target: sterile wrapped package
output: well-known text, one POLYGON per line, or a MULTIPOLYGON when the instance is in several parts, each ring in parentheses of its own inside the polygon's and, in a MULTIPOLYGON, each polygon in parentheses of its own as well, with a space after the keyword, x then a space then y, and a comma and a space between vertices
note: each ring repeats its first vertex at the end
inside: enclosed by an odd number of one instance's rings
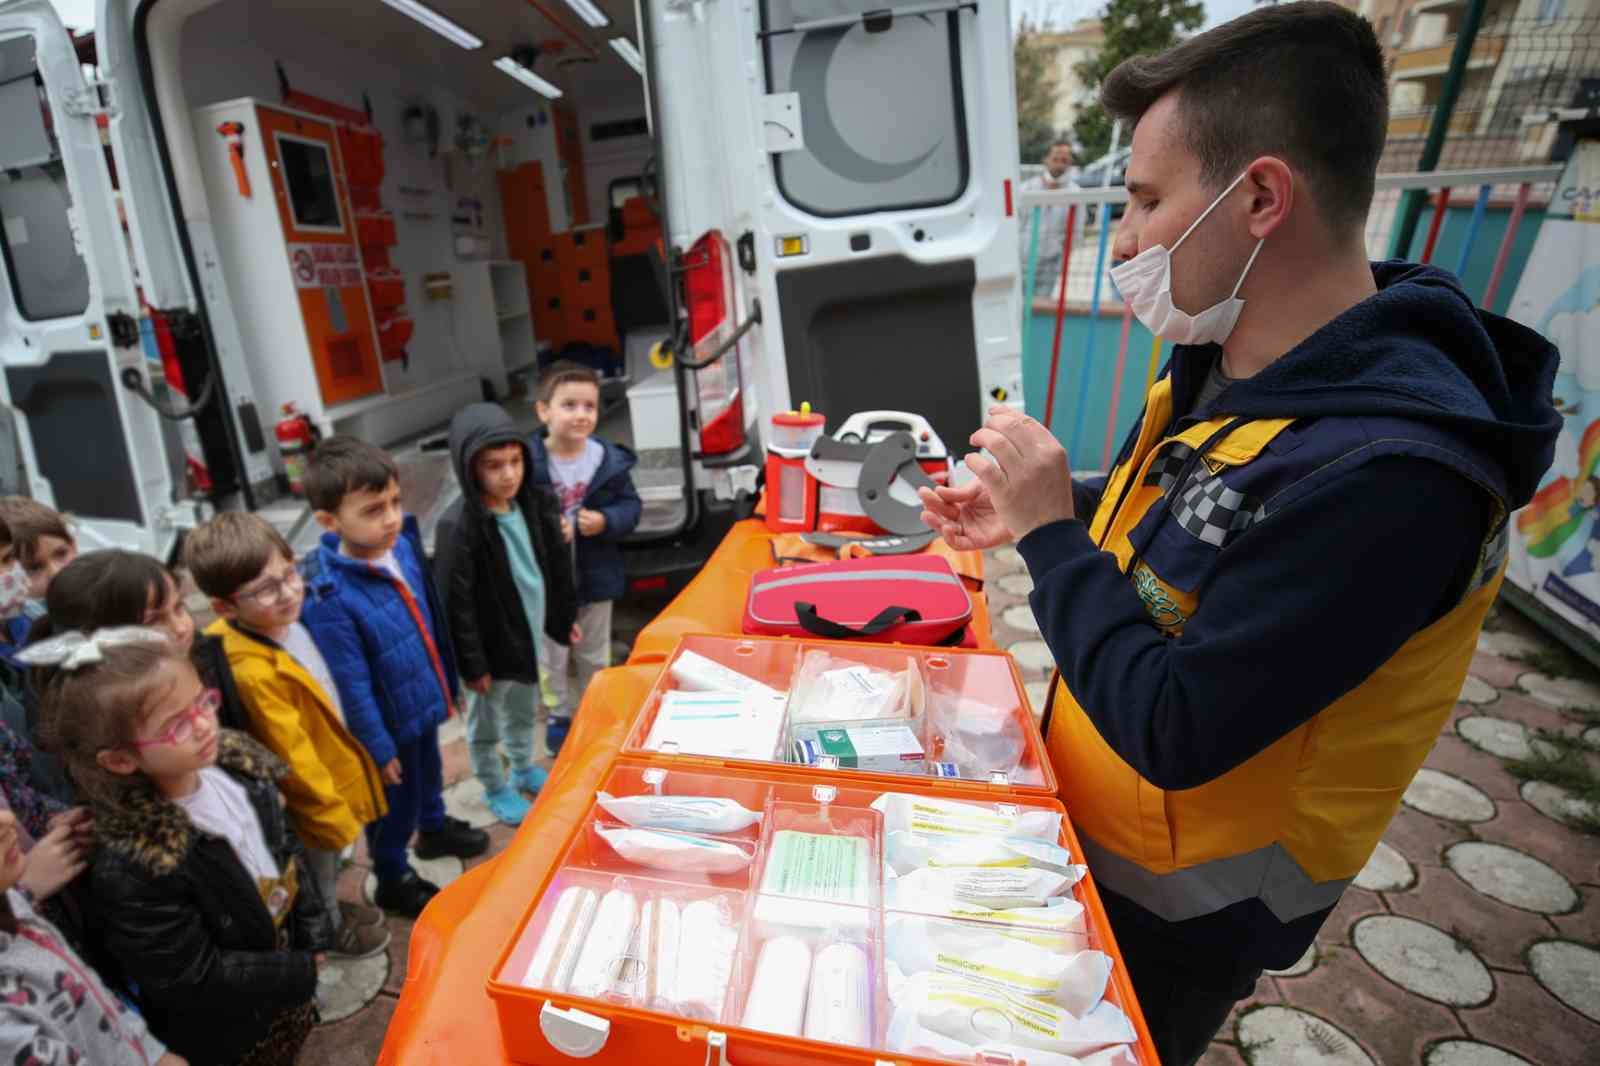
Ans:
POLYGON ((647 901, 641 911, 637 936, 638 976, 633 988, 634 998, 638 1004, 650 1009, 670 1012, 678 1009, 677 986, 681 937, 681 913, 676 901, 658 896, 647 901))
POLYGON ((952 846, 978 841, 1020 837, 1054 842, 1059 838, 1061 821, 1059 812, 1035 808, 977 804, 887 792, 870 805, 883 814, 887 862, 897 873, 905 873, 922 866, 952 846))
POLYGON ((684 874, 727 874, 736 873, 748 867, 753 858, 751 850, 728 841, 651 829, 613 828, 596 826, 595 833, 622 858, 637 865, 684 874))
POLYGON ((810 651, 804 658, 789 699, 789 718, 792 723, 831 723, 891 719, 920 719, 925 711, 926 693, 921 671, 914 658, 906 656, 904 669, 890 672, 818 651, 810 651))
POLYGON ((683 907, 680 920, 680 947, 676 980, 677 1012, 689 1017, 707 1021, 720 1021, 733 968, 733 959, 738 937, 731 914, 725 902, 718 900, 695 900, 683 907))
POLYGON ((897 1010, 893 1015, 886 1037, 888 1049, 911 1054, 948 1058, 965 1062, 976 1061, 980 1055, 1026 1063, 1030 1066, 1139 1066, 1129 1044, 1116 1044, 1082 1056, 1045 1051, 1008 1042, 1003 1038, 990 1038, 976 1047, 921 1026, 915 1010, 897 1010))
POLYGON ((550 991, 565 991, 594 917, 599 898, 592 889, 574 885, 564 890, 558 899, 522 981, 523 986, 550 991))
POLYGON ((783 740, 786 698, 781 694, 766 695, 732 692, 690 692, 673 690, 663 694, 653 725, 644 746, 652 751, 770 761, 775 758, 783 740))
POLYGON ((1034 868, 1071 875, 1075 884, 1086 868, 1072 864, 1071 854, 1067 849, 1045 841, 1022 837, 976 839, 953 843, 930 853, 925 865, 931 867, 976 866, 984 867, 1034 868))
POLYGON ((735 692, 760 695, 770 698, 782 698, 783 694, 745 674, 690 650, 683 650, 670 666, 670 675, 683 690, 706 692, 735 692))
POLYGON ((892 891, 892 886, 886 886, 886 894, 900 911, 947 919, 979 922, 1010 938, 1024 941, 1052 952, 1068 954, 1089 948, 1084 907, 1075 900, 1059 897, 1048 900, 1044 906, 1000 909, 992 909, 947 899, 925 899, 917 901, 917 906, 907 907, 892 891))
POLYGON ((1000 707, 964 694, 933 689, 928 696, 928 732, 933 750, 930 758, 955 765, 963 778, 984 779, 992 772, 1014 773, 1022 760, 1025 744, 1019 709, 1014 707, 1000 707))
MULTIPOLYGON (((998 1042, 1078 1058, 1115 1045, 1132 1043, 1138 1038, 1130 1020, 1116 1005, 1103 1001, 1080 1017, 1047 1000, 1012 993, 992 984, 955 975, 929 972, 900 979, 890 964, 890 997, 896 1007, 890 1033, 904 1033, 911 1023, 974 1048, 993 1048, 998 1042)), ((1032 1055, 1016 1056, 1034 1062, 1032 1055)), ((902 1050, 891 1038, 891 1047, 902 1050)))
POLYGON ((929 900, 952 900, 996 910, 1017 907, 1039 907, 1068 891, 1077 878, 1045 870, 1008 867, 929 867, 915 870, 886 883, 887 906, 893 909, 923 912, 932 905, 929 900))
POLYGON ((762 815, 744 807, 732 799, 716 797, 673 796, 652 794, 627 797, 614 797, 604 791, 596 795, 598 806, 626 825, 641 828, 673 830, 695 833, 734 833, 760 823, 762 815))
POLYGON ((859 945, 846 942, 834 942, 817 951, 812 967, 811 980, 805 1016, 804 1035, 810 1039, 859 1047, 866 1047, 871 1038, 871 974, 869 956, 859 945))
POLYGON ((937 972, 978 979, 1013 993, 1050 1000, 1075 1016, 1082 1016, 1103 999, 1113 960, 1102 952, 1089 950, 1068 954, 1055 953, 976 925, 927 919, 922 917, 893 916, 887 926, 887 958, 908 975, 937 972))
POLYGON ((805 1015, 812 960, 811 948, 797 936, 778 936, 766 941, 760 951, 741 1023, 744 1027, 782 1035, 800 1036, 805 1015))
POLYGON ((598 998, 610 991, 619 974, 625 970, 629 951, 633 944, 638 916, 638 901, 627 887, 617 887, 610 890, 602 897, 568 985, 568 991, 579 996, 598 998))

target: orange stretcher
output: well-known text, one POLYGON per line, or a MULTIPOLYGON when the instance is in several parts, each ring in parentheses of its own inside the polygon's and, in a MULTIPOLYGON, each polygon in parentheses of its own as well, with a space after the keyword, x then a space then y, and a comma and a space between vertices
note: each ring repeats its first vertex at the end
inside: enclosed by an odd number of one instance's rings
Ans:
MULTIPOLYGON (((629 663, 601 672, 590 685, 548 784, 504 854, 467 873, 436 896, 413 928, 405 983, 378 1062, 399 1065, 575 1062, 551 1049, 540 1035, 540 1008, 585 1008, 585 1001, 518 988, 504 976, 525 966, 538 930, 551 909, 540 895, 587 860, 596 791, 645 780, 662 772, 725 785, 731 795, 798 801, 815 794, 805 767, 696 759, 642 750, 643 733, 671 682, 662 670, 681 645, 715 655, 716 644, 758 643, 761 656, 773 648, 797 662, 800 648, 860 649, 860 645, 742 639, 737 635, 749 575, 772 566, 771 535, 759 521, 737 523, 688 588, 637 638, 629 663)), ((749 1031, 730 1024, 693 1023, 621 1005, 606 1012, 614 1026, 610 1041, 592 1061, 682 1066, 716 1063, 774 1066, 813 1062, 848 1064, 948 1062, 906 1054, 856 1049, 749 1031)), ((932 778, 834 771, 839 807, 860 811, 871 799, 891 790, 950 799, 1053 806, 1054 777, 1034 756, 1033 776, 1013 789, 972 781, 948 784, 932 778)), ((1121 1006, 1138 1034, 1131 1050, 1141 1066, 1159 1066, 1091 877, 1073 890, 1087 914, 1090 943, 1115 960, 1106 999, 1121 1006)), ((975 634, 982 651, 901 649, 936 669, 984 669, 990 686, 1006 676, 1024 717, 1029 711, 1014 664, 994 652, 982 589, 973 592, 975 634)), ((1075 855, 1082 855, 1069 821, 1063 817, 1062 843, 1075 855)), ((981 556, 972 552, 959 570, 981 576, 981 556)), ((1043 754, 1036 729, 1029 738, 1030 753, 1043 754)))

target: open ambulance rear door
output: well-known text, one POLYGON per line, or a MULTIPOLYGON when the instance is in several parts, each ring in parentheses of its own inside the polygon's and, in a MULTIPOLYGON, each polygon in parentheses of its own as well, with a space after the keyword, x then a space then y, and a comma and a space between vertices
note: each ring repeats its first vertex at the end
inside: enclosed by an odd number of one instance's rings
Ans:
POLYGON ((99 126, 114 117, 95 86, 86 83, 72 42, 48 0, 13 0, 0 6, 0 247, 4 279, 0 286, 0 394, 14 422, 26 485, 6 484, 75 517, 83 549, 115 545, 165 555, 183 521, 174 496, 174 478, 160 417, 139 394, 152 384, 141 339, 141 305, 99 126))

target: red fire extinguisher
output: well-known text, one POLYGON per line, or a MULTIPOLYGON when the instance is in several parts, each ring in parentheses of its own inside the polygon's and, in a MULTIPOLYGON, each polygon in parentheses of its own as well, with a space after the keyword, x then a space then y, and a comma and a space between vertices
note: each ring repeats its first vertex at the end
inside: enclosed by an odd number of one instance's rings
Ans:
POLYGON ((276 423, 275 434, 284 463, 290 489, 295 495, 304 495, 303 479, 309 454, 318 441, 319 434, 308 416, 295 410, 294 402, 283 404, 282 411, 284 417, 276 423))

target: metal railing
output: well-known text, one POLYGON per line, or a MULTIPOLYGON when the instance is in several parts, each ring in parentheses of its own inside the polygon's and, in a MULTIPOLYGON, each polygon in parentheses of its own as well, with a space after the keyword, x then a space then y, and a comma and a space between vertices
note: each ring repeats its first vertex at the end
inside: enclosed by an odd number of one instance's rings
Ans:
MULTIPOLYGON (((1165 347, 1159 336, 1133 354, 1134 318, 1109 279, 1115 210, 1129 200, 1124 187, 1023 192, 1018 195, 1024 300, 1022 335, 1025 366, 1042 341, 1041 330, 1051 331, 1043 400, 1029 396, 1029 408, 1064 441, 1077 466, 1093 466, 1097 443, 1100 467, 1109 465, 1113 447, 1143 401, 1142 392, 1126 404, 1124 395, 1148 390, 1159 370, 1165 347), (1120 319, 1112 348, 1109 321, 1120 319), (1067 343, 1067 322, 1074 322, 1072 343, 1067 343), (1103 386, 1091 392, 1091 380, 1103 386)), ((1466 278, 1470 264, 1488 277, 1475 292, 1481 306, 1493 308, 1504 296, 1514 257, 1529 211, 1547 204, 1564 167, 1559 164, 1380 174, 1364 237, 1371 258, 1388 258, 1401 195, 1409 189, 1427 193, 1433 205, 1421 246, 1398 252, 1430 264, 1449 242, 1449 261, 1440 264, 1466 278), (1481 258, 1491 209, 1500 233, 1491 261, 1481 258), (1472 209, 1461 221, 1450 221, 1452 207, 1472 209)))

